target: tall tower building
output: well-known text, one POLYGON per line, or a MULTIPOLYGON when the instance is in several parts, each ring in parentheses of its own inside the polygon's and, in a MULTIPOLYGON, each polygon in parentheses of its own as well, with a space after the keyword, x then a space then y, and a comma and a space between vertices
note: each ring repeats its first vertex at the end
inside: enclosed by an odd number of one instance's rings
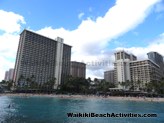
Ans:
POLYGON ((12 69, 9 69, 9 70, 5 72, 5 76, 4 80, 6 81, 10 81, 14 79, 13 78, 14 69, 10 68, 12 69))
POLYGON ((70 74, 72 77, 80 77, 85 78, 86 74, 86 64, 84 63, 73 61, 71 61, 71 65, 70 74))
POLYGON ((110 71, 105 71, 104 73, 104 77, 105 81, 113 83, 115 83, 115 76, 114 72, 115 74, 115 70, 108 70, 110 71))
MULTIPOLYGON (((42 84, 54 78, 56 78, 56 83, 54 87, 55 88, 59 85, 63 83, 68 75, 69 75, 70 69, 71 50, 71 46, 67 45, 63 43, 63 39, 58 37, 55 40, 38 34, 30 31, 28 30, 24 30, 20 35, 19 44, 16 58, 14 75, 13 77, 14 81, 17 85, 20 80, 21 77, 25 78, 29 78, 34 75, 35 82, 39 83, 37 84, 42 84)), ((22 79, 21 82, 25 81, 25 79, 22 79)))
POLYGON ((127 80, 131 81, 130 72, 130 61, 134 61, 137 60, 137 57, 132 54, 129 54, 124 51, 119 51, 115 53, 115 60, 114 64, 115 74, 115 80, 118 84, 118 82, 122 83, 120 82, 126 82, 127 80))
POLYGON ((148 54, 147 52, 148 58, 149 59, 153 61, 153 62, 160 66, 160 68, 161 76, 164 77, 164 65, 163 56, 156 52, 149 52, 148 54))
POLYGON ((9 80, 9 71, 6 71, 5 74, 4 80, 7 81, 9 80))

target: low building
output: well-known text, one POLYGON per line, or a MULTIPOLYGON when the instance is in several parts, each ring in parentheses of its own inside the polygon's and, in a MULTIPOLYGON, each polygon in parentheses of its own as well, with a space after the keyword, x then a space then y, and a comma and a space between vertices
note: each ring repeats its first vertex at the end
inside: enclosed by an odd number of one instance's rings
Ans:
POLYGON ((85 78, 86 74, 86 64, 81 62, 71 61, 70 74, 72 77, 80 77, 85 78))

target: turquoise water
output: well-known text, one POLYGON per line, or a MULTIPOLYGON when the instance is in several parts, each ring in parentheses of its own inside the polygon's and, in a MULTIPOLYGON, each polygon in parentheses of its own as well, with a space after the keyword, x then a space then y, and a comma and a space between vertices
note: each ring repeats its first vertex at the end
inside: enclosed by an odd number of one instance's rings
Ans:
POLYGON ((127 101, 123 101, 104 99, 71 99, 67 99, 51 97, 15 97, 1 96, 0 99, 0 123, 139 123, 164 123, 164 103, 158 102, 143 102, 127 101), (66 114, 70 112, 75 113, 89 113, 93 112, 94 113, 141 113, 139 114, 148 113, 156 113, 158 117, 148 118, 90 118, 68 118, 66 114), (10 108, 8 107, 10 104, 10 108))

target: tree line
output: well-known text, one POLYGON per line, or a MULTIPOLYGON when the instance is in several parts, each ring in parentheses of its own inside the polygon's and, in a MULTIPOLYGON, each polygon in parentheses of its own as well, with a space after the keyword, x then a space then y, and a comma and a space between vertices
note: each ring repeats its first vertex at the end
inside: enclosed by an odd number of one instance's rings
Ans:
POLYGON ((136 82, 132 81, 128 81, 119 83, 123 88, 123 89, 127 89, 131 91, 135 91, 136 90, 150 93, 163 94, 164 94, 164 78, 160 78, 162 79, 159 81, 155 81, 155 80, 150 82, 146 82, 146 83, 142 81, 139 81, 139 80, 136 82))
MULTIPOLYGON (((101 81, 96 78, 92 81, 90 77, 86 79, 84 78, 68 76, 65 82, 58 86, 57 90, 54 89, 54 85, 56 84, 56 78, 50 78, 47 82, 43 83, 39 83, 35 81, 35 77, 33 74, 31 77, 25 78, 25 77, 21 75, 18 80, 17 84, 16 84, 12 81, 2 81, 1 84, 6 84, 8 89, 9 89, 14 86, 15 89, 18 90, 25 90, 23 91, 34 90, 41 90, 45 92, 51 92, 64 93, 83 94, 96 94, 97 92, 101 92, 105 93, 109 91, 109 88, 114 88, 118 86, 113 83, 109 82, 102 80, 101 81)), ((140 91, 147 92, 151 93, 164 94, 164 78, 162 78, 160 82, 154 81, 146 83, 144 83, 140 81, 135 82, 133 81, 129 81, 118 83, 123 89, 124 90, 135 91, 136 89, 140 91)))

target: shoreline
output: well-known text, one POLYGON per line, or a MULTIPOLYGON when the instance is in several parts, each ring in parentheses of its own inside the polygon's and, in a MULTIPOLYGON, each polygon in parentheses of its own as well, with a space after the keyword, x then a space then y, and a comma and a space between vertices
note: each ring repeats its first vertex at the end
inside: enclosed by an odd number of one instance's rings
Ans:
POLYGON ((137 101, 152 102, 164 102, 164 98, 152 97, 154 98, 146 97, 131 97, 115 96, 109 96, 103 97, 105 96, 89 95, 73 95, 57 94, 32 94, 26 93, 28 94, 24 93, 0 93, 0 97, 3 96, 8 96, 12 97, 13 96, 28 97, 52 97, 66 99, 101 99, 112 100, 116 100, 120 101, 118 100, 133 101, 137 101))

